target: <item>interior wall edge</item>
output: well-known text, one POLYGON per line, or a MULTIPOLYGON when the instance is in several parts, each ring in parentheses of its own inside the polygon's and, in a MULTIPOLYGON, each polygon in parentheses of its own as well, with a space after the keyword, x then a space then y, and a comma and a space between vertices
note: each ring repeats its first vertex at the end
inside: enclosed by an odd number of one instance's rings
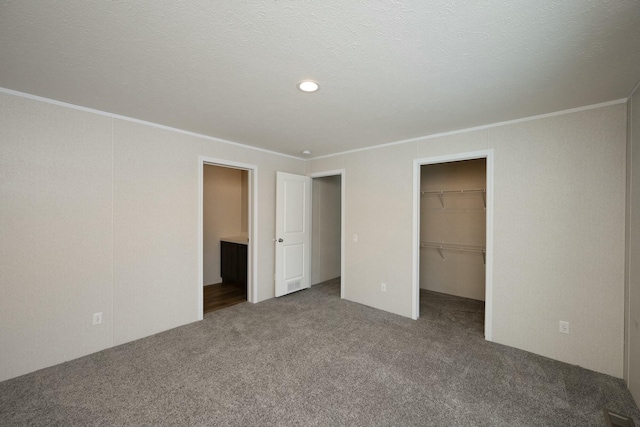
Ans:
POLYGON ((627 105, 627 157, 626 220, 625 247, 626 251, 625 264, 624 349, 624 379, 637 404, 640 405, 640 333, 638 313, 640 309, 640 270, 638 266, 640 259, 640 131, 640 81, 634 89, 629 98, 627 105))
POLYGON ((627 103, 627 124, 626 147, 626 180, 625 203, 625 269, 624 292, 624 309, 623 313, 624 319, 624 336, 623 351, 624 355, 623 362, 623 378, 628 385, 629 381, 629 340, 630 336, 629 325, 630 325, 629 300, 630 270, 630 241, 631 219, 631 191, 632 181, 631 177, 632 173, 632 141, 631 136, 632 128, 631 124, 632 112, 632 99, 631 101, 632 92, 627 103))

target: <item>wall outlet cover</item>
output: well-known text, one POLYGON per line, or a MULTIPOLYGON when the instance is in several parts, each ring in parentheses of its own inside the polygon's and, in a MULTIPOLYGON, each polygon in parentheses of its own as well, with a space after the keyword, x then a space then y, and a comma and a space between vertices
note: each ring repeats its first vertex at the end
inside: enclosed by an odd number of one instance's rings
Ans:
POLYGON ((559 332, 567 334, 569 334, 569 322, 564 321, 560 321, 559 324, 559 332))
POLYGON ((102 323, 102 312, 98 312, 93 314, 93 325, 97 325, 102 323))

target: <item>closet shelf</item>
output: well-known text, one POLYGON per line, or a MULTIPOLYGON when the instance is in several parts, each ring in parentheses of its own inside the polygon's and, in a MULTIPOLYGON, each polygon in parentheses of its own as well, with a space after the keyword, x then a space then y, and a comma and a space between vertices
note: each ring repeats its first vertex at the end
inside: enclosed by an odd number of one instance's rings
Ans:
POLYGON ((443 208, 444 208, 444 203, 443 196, 452 195, 478 194, 481 194, 483 199, 483 203, 486 209, 486 189, 461 189, 459 190, 438 190, 420 191, 421 195, 437 195, 439 198, 443 208))
POLYGON ((482 253, 483 259, 483 263, 487 264, 486 263, 486 248, 483 246, 470 245, 452 244, 448 243, 426 242, 421 242, 420 245, 421 248, 432 248, 437 249, 439 253, 443 260, 445 260, 444 251, 450 251, 467 252, 482 253))

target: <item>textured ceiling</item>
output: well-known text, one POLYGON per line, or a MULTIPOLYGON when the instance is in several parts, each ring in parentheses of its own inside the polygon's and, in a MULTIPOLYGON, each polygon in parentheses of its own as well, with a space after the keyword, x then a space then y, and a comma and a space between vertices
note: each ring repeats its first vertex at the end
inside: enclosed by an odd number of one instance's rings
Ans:
POLYGON ((316 156, 613 100, 627 97, 640 77, 640 0, 507 1, 467 0, 347 1, 343 0, 183 1, 40 1, 23 0, 0 2, 0 87, 20 91, 297 156, 306 148, 316 156), (321 82, 321 91, 309 95, 296 89, 297 82, 307 77, 321 82))

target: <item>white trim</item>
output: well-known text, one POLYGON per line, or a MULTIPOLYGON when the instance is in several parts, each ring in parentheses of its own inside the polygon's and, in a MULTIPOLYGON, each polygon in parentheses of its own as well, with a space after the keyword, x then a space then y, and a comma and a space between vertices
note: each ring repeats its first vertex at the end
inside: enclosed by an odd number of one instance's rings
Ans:
POLYGON ((204 161, 202 157, 198 157, 198 162, 198 242, 198 273, 197 284, 198 288, 197 295, 197 307, 196 305, 197 320, 203 320, 204 311, 203 292, 203 235, 204 234, 203 227, 204 184, 204 161))
POLYGON ((333 170, 311 173, 307 175, 312 178, 319 178, 333 176, 341 176, 341 262, 341 276, 340 295, 341 299, 345 299, 346 292, 345 269, 346 264, 345 261, 345 208, 346 178, 345 180, 346 173, 346 169, 337 169, 333 170))
POLYGON ((342 175, 345 173, 345 169, 336 169, 334 170, 323 171, 319 172, 309 173, 308 176, 312 178, 319 178, 333 176, 342 175))
POLYGON ((412 279, 413 302, 412 307, 412 319, 419 319, 419 261, 420 239, 420 174, 422 165, 486 158, 486 258, 485 281, 485 338, 488 342, 493 340, 492 334, 493 330, 492 320, 493 316, 493 259, 494 229, 493 225, 494 207, 494 153, 493 149, 416 159, 413 162, 413 236, 412 259, 413 264, 412 279))
POLYGON ((624 98, 611 101, 559 111, 505 121, 467 128, 422 136, 371 146, 310 158, 305 160, 314 160, 364 151, 408 143, 419 142, 425 140, 486 129, 546 118, 573 113, 625 103, 627 102, 627 98, 624 98))
POLYGON ((203 320, 203 215, 204 179, 203 169, 205 164, 213 165, 244 170, 248 171, 248 219, 249 217, 248 232, 249 239, 248 246, 248 291, 247 295, 249 303, 258 303, 257 280, 257 270, 258 203, 258 167, 255 165, 220 159, 203 156, 199 156, 198 161, 198 274, 198 307, 197 305, 198 320, 203 320))
POLYGON ((156 123, 130 117, 94 109, 39 96, 12 90, 0 87, 0 93, 3 93, 28 99, 47 103, 68 108, 130 122, 149 126, 186 135, 191 136, 253 150, 300 160, 307 160, 304 158, 295 156, 232 141, 197 133, 156 123))
POLYGON ((624 329, 623 350, 623 378, 628 386, 630 376, 631 364, 630 357, 631 325, 632 325, 630 296, 631 288, 631 274, 630 270, 632 254, 630 237, 632 230, 631 216, 633 212, 631 200, 633 192, 633 146, 634 128, 632 120, 633 114, 633 97, 635 92, 640 86, 640 80, 629 96, 629 101, 627 107, 627 130, 626 153, 626 181, 625 204, 625 269, 624 292, 623 329, 624 329))
POLYGON ((420 203, 421 173, 421 159, 415 159, 413 162, 413 204, 412 227, 412 309, 411 318, 415 320, 419 319, 420 309, 420 286, 419 282, 420 248, 420 203))
POLYGON ((493 149, 487 150, 486 161, 486 233, 486 253, 485 292, 485 339, 489 341, 493 341, 493 278, 494 256, 494 160, 495 162, 493 149))
POLYGON ((113 120, 111 120, 111 197, 111 304, 110 317, 107 321, 111 329, 111 338, 110 347, 113 347, 115 342, 115 260, 115 220, 114 222, 115 214, 115 171, 115 124, 113 120))

